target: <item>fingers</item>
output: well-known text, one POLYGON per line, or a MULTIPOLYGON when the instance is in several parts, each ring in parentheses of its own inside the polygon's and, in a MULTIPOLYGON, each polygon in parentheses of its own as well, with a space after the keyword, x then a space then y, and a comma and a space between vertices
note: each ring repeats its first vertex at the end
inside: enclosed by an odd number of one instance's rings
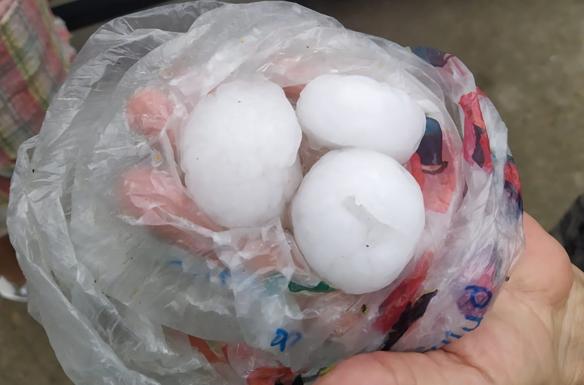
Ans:
MULTIPOLYGON (((136 215, 141 216, 146 216, 145 220, 149 220, 147 215, 151 210, 161 214, 164 213, 183 218, 195 224, 217 232, 222 228, 216 224, 203 212, 199 209, 194 201, 188 196, 186 191, 180 180, 177 180, 167 172, 147 167, 139 167, 128 170, 123 176, 122 181, 122 195, 125 199, 125 207, 136 215)), ((147 224, 157 224, 155 222, 147 224)))
POLYGON ((528 294, 540 301, 544 301, 548 304, 553 305, 562 303, 567 296, 572 285, 573 276, 568 255, 559 243, 540 226, 538 222, 526 213, 524 217, 525 247, 518 260, 512 270, 508 284, 509 289, 528 294))
MULTIPOLYGON (((125 172, 122 177, 118 189, 118 195, 123 213, 136 219, 139 224, 149 227, 163 238, 188 250, 193 254, 216 258, 213 252, 214 246, 212 239, 194 229, 185 228, 180 224, 195 225, 214 232, 224 231, 224 229, 211 220, 197 205, 189 196, 181 182, 166 172, 148 167, 135 167, 125 172)), ((249 271, 267 273, 288 268, 289 261, 285 258, 280 245, 265 245, 262 240, 253 239, 245 240, 241 244, 233 245, 247 255, 253 255, 254 258, 241 260, 249 271)))
POLYGON ((178 221, 184 220, 189 223, 214 231, 221 231, 220 227, 216 224, 203 212, 197 206, 187 194, 181 182, 172 177, 169 173, 147 167, 138 167, 128 170, 122 177, 119 188, 119 196, 123 212, 137 219, 140 223, 151 227, 160 235, 188 249, 197 254, 210 252, 212 248, 212 242, 209 238, 199 234, 195 231, 188 231, 177 226, 178 221))
MULTIPOLYGON (((169 173, 147 167, 138 167, 129 170, 123 175, 120 183, 119 194, 122 209, 125 213, 138 219, 140 223, 151 227, 161 236, 197 254, 208 253, 212 250, 212 243, 210 239, 195 232, 182 229, 176 226, 177 221, 183 220, 188 224, 192 224, 214 231, 220 231, 221 227, 216 224, 198 208, 194 201, 189 197, 181 181, 173 177, 169 173)), ((150 87, 140 89, 128 100, 126 112, 129 126, 133 131, 146 137, 150 142, 157 142, 164 130, 168 136, 171 146, 175 147, 175 133, 173 125, 168 123, 175 109, 175 105, 166 92, 150 87)))
MULTIPOLYGON (((151 141, 156 140, 166 126, 169 119, 174 110, 175 106, 169 96, 161 90, 153 88, 144 88, 139 90, 128 100, 126 112, 128 123, 131 129, 136 132, 147 137, 151 141)), ((175 136, 174 129, 170 128, 166 129, 173 146, 175 142, 175 136)))
MULTIPOLYGON (((317 381, 314 385, 358 385, 362 384, 389 385, 400 385, 398 375, 394 370, 386 368, 376 359, 371 355, 359 355, 343 362, 317 381)), ((414 383, 413 376, 406 367, 404 370, 400 370, 400 374, 403 378, 401 384, 414 383)), ((388 355, 394 355, 391 353, 385 353, 388 355)))
POLYGON ((317 381, 314 385, 367 385, 371 384, 380 385, 454 385, 458 384, 471 385, 485 384, 483 375, 473 368, 465 366, 444 352, 437 351, 429 354, 411 353, 378 352, 360 355, 347 360, 340 364, 317 381))

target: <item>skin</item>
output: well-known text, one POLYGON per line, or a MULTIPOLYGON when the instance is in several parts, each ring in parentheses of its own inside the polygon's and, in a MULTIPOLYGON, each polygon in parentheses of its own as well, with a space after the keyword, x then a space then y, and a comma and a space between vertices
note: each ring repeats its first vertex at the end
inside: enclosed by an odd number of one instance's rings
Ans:
POLYGON ((512 271, 510 280, 504 285, 494 305, 479 328, 440 350, 423 353, 409 353, 379 352, 357 356, 345 361, 318 381, 315 385, 356 385, 361 384, 394 385, 424 384, 439 385, 453 384, 476 385, 523 385, 554 384, 575 385, 584 383, 584 337, 581 325, 584 320, 584 273, 572 266, 563 248, 530 216, 526 214, 524 222, 526 238, 526 247, 512 271))

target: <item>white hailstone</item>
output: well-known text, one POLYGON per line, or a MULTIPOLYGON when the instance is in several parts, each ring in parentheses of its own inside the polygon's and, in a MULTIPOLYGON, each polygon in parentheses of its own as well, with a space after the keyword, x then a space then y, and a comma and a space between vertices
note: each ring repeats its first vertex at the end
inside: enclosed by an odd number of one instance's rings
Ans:
POLYGON ((397 278, 412 257, 425 225, 425 215, 422 192, 414 178, 395 160, 378 152, 362 149, 331 150, 315 164, 304 178, 292 202, 291 215, 295 239, 308 264, 319 276, 334 287, 351 294, 361 294, 376 291, 388 285, 397 278))
POLYGON ((302 135, 295 113, 281 88, 272 82, 261 80, 239 80, 221 85, 212 93, 208 95, 196 106, 183 130, 180 144, 181 166, 185 174, 185 183, 195 202, 218 224, 227 227, 242 227, 259 226, 281 215, 287 202, 292 196, 302 177, 297 155, 302 135))
POLYGON ((296 107, 299 120, 302 128, 313 145, 331 148, 355 147, 376 150, 392 157, 402 164, 408 161, 417 149, 425 131, 425 114, 421 107, 407 94, 403 91, 365 76, 355 75, 336 75, 331 74, 320 76, 308 83, 301 93, 296 107))

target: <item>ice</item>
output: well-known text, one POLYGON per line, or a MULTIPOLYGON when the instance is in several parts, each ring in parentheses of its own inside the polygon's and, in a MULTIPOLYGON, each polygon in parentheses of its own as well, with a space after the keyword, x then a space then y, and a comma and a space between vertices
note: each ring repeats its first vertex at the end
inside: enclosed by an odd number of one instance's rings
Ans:
POLYGON ((392 157, 402 164, 408 161, 416 150, 424 133, 425 125, 425 113, 409 95, 403 91, 365 76, 328 74, 320 76, 309 82, 301 93, 297 105, 297 114, 302 127, 312 144, 330 148, 356 147, 376 150, 392 157))
POLYGON ((228 227, 247 227, 258 226, 281 215, 287 200, 291 198, 302 178, 298 154, 302 133, 293 109, 279 86, 266 80, 255 79, 233 81, 220 86, 197 105, 182 133, 181 142, 181 165, 185 175, 185 183, 194 200, 218 224, 228 227))
POLYGON ((330 151, 318 161, 304 178, 292 203, 291 214, 295 238, 310 267, 326 281, 336 288, 351 294, 361 294, 375 291, 386 286, 396 279, 413 255, 416 244, 422 233, 425 223, 423 197, 419 186, 411 175, 395 160, 378 152, 362 149, 346 149, 330 151))

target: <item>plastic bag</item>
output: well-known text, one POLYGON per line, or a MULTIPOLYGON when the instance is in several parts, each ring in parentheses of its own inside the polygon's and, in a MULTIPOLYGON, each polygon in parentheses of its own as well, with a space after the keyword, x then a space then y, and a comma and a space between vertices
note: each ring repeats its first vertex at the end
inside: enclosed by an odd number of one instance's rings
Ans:
POLYGON ((408 49, 386 40, 346 30, 335 20, 288 2, 265 2, 240 5, 203 1, 161 7, 116 19, 97 30, 79 54, 70 75, 52 103, 40 134, 22 145, 13 182, 9 218, 10 234, 29 284, 31 314, 42 324, 66 373, 78 384, 226 384, 309 383, 336 361, 361 352, 379 350, 428 350, 437 348, 477 327, 522 245, 522 205, 517 171, 507 147, 507 129, 489 99, 476 87, 472 75, 456 57, 428 49, 408 49), (364 295, 348 295, 325 284, 304 263, 285 222, 277 219, 262 227, 225 229, 211 227, 184 190, 173 144, 173 126, 180 126, 200 99, 224 82, 254 74, 281 85, 293 104, 298 90, 311 79, 325 73, 362 74, 404 90, 424 109, 427 117, 426 132, 418 151, 406 165, 423 190, 426 212, 426 227, 413 259, 397 280, 382 290, 364 295), (155 115, 140 116, 142 132, 130 129, 128 100, 142 90, 163 90, 172 100, 172 108, 157 102, 155 115), (163 116, 164 128, 154 136, 147 130, 163 116))

